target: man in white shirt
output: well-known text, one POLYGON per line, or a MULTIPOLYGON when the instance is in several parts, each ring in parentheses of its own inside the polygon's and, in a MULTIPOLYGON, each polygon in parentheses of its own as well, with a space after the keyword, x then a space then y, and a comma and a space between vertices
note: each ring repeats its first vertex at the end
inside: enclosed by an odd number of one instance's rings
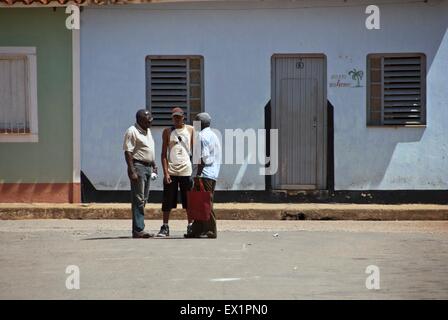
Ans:
POLYGON ((210 218, 208 221, 194 221, 191 227, 191 232, 184 235, 187 238, 195 238, 200 237, 217 238, 216 217, 213 208, 213 196, 220 169, 221 161, 221 147, 220 140, 210 127, 211 121, 211 116, 207 113, 204 112, 197 115, 195 121, 201 121, 201 130, 199 133, 199 137, 201 148, 201 162, 198 166, 194 188, 199 191, 198 179, 201 179, 205 190, 211 192, 211 209, 212 207, 210 218))
POLYGON ((127 129, 124 138, 123 148, 127 165, 127 171, 131 186, 132 212, 132 232, 133 238, 148 238, 155 235, 144 231, 145 226, 144 221, 144 210, 149 194, 150 181, 152 172, 151 167, 153 172, 157 175, 157 168, 155 162, 154 141, 150 129, 151 123, 153 119, 149 111, 142 109, 136 113, 136 123, 127 129))

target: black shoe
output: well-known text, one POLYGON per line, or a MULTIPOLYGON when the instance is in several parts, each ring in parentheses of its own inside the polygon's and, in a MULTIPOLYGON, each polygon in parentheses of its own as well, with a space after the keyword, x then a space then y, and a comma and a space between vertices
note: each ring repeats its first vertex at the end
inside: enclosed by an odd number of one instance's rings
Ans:
POLYGON ((198 238, 200 237, 191 233, 190 234, 186 233, 188 234, 184 234, 184 238, 198 238))
POLYGON ((169 235, 169 226, 167 225, 162 225, 158 234, 157 233, 157 237, 168 237, 169 235))
POLYGON ((187 232, 188 233, 184 234, 184 238, 197 238, 200 237, 194 234, 193 233, 193 229, 192 225, 188 225, 187 228, 187 232))
POLYGON ((133 232, 133 238, 149 238, 154 237, 154 234, 145 232, 143 231, 139 231, 141 232, 133 232))
POLYGON ((188 234, 184 234, 184 238, 200 238, 200 235, 195 234, 191 233, 186 233, 188 234))

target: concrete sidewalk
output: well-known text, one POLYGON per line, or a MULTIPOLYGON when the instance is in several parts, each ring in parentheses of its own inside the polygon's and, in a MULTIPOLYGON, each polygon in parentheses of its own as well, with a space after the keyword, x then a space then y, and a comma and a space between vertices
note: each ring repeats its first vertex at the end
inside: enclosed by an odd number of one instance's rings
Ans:
MULTIPOLYGON (((350 204, 296 204, 286 203, 282 204, 258 203, 216 203, 214 209, 219 220, 385 220, 448 220, 448 205, 407 204, 403 205, 350 204)), ((47 204, 1 203, 0 208, 0 220, 46 219, 131 219, 130 204, 47 204)), ((162 216, 160 204, 148 204, 146 208, 146 219, 160 220, 162 216)), ((171 218, 184 220, 186 216, 185 210, 177 209, 172 212, 171 218)))

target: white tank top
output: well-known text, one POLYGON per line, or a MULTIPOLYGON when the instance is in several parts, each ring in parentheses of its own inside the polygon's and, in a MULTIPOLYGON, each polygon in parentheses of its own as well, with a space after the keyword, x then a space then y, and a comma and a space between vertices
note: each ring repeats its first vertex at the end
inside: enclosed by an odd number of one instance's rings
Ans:
POLYGON ((192 138, 190 132, 192 126, 184 125, 184 127, 179 129, 175 129, 171 131, 169 140, 168 151, 167 158, 168 156, 168 174, 175 176, 192 176, 192 164, 190 159, 191 149, 191 140, 192 138))

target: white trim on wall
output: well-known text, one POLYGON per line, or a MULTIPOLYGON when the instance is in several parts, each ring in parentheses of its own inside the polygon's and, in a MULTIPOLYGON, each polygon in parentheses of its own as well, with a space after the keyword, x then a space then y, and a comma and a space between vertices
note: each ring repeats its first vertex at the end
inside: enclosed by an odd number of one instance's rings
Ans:
POLYGON ((26 99, 28 103, 28 112, 30 129, 30 133, 19 134, 11 133, 0 133, 0 142, 12 143, 21 142, 38 142, 38 111, 37 88, 37 70, 36 47, 0 47, 0 55, 21 56, 25 56, 27 65, 27 88, 28 95, 26 99))
POLYGON ((37 77, 37 58, 35 53, 27 55, 28 61, 29 71, 28 75, 29 75, 29 106, 30 128, 31 134, 37 136, 38 130, 38 114, 37 77))
POLYGON ((73 88, 72 98, 73 100, 73 183, 80 183, 80 31, 73 29, 72 32, 72 66, 73 88))
POLYGON ((24 55, 22 54, 29 55, 35 55, 36 53, 36 47, 0 47, 0 54, 5 54, 20 55, 18 54, 24 55))
POLYGON ((36 143, 40 140, 38 140, 38 135, 36 134, 0 134, 0 143, 4 142, 5 143, 18 143, 27 142, 36 143))

